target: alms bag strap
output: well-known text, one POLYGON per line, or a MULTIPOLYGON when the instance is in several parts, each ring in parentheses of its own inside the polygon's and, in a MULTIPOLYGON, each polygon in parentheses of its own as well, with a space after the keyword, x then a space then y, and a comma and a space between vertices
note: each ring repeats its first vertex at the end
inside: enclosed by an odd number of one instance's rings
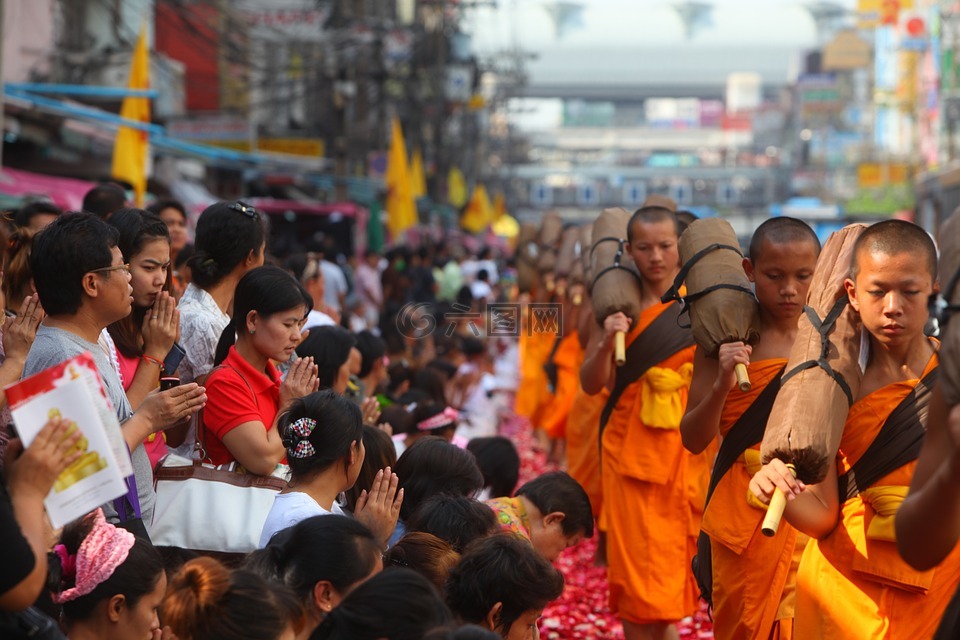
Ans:
POLYGON ((870 487, 887 475, 918 458, 925 436, 932 390, 939 376, 939 365, 921 379, 916 386, 891 412, 869 447, 848 472, 838 478, 839 497, 842 503, 870 487))
MULTIPOLYGON (((684 284, 691 269, 703 258, 713 252, 722 250, 731 251, 737 254, 741 258, 745 257, 739 247, 718 243, 712 243, 694 254, 683 264, 670 289, 662 296, 661 301, 665 303, 672 301, 678 301, 682 307, 681 315, 689 313, 691 303, 716 290, 725 289, 737 291, 755 299, 755 295, 752 289, 735 284, 721 283, 709 286, 700 291, 694 292, 689 292, 681 297, 680 291, 684 284)), ((689 323, 681 326, 685 328, 691 327, 689 323)))
POLYGON ((788 380, 797 374, 808 369, 818 367, 822 369, 838 384, 848 400, 848 405, 853 405, 853 398, 851 390, 843 375, 833 369, 828 360, 832 345, 829 339, 829 335, 835 327, 837 321, 850 302, 845 294, 836 301, 828 314, 822 320, 818 315, 815 309, 809 306, 804 306, 803 310, 814 328, 819 333, 821 341, 821 349, 818 359, 805 361, 784 374, 780 384, 785 384, 788 380))
POLYGON ((614 387, 602 411, 600 418, 599 441, 602 442, 603 433, 614 408, 627 387, 641 378, 649 369, 686 348, 695 345, 692 332, 677 325, 681 309, 679 303, 673 303, 648 325, 626 350, 626 363, 617 369, 614 387))

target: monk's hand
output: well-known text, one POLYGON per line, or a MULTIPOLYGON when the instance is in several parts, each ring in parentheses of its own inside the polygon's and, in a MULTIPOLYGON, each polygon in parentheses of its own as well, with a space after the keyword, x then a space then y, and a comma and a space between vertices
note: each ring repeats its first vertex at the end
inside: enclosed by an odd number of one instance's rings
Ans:
POLYGON ((719 365, 717 379, 715 383, 715 390, 724 394, 730 391, 737 383, 735 367, 738 363, 749 367, 752 347, 741 342, 725 343, 720 346, 718 354, 719 365))
POLYGON ((617 312, 606 317, 603 324, 604 332, 603 346, 605 350, 610 351, 614 349, 616 334, 620 332, 626 333, 629 332, 632 321, 623 312, 617 312))
POLYGON ((762 467, 752 478, 749 485, 750 490, 763 504, 769 504, 776 488, 780 489, 785 495, 788 501, 792 501, 804 491, 806 487, 802 482, 795 478, 784 462, 778 459, 774 459, 762 467))

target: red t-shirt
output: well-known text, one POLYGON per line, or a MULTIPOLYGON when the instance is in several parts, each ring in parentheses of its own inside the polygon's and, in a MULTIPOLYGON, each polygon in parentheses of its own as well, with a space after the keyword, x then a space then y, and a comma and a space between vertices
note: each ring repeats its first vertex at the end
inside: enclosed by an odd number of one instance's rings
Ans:
POLYGON ((222 365, 213 371, 205 383, 207 403, 203 410, 204 427, 202 441, 209 461, 218 465, 234 462, 235 458, 221 441, 227 433, 244 423, 258 421, 262 423, 266 430, 270 430, 278 412, 281 377, 275 366, 268 362, 266 372, 259 371, 237 353, 232 346, 222 365))

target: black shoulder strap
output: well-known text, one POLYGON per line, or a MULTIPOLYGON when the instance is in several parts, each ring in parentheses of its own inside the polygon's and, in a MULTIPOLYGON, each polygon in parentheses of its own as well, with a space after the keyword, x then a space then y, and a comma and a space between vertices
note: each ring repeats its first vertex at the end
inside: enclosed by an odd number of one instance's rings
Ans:
POLYGON ((708 504, 717 485, 739 457, 749 448, 761 442, 764 434, 768 418, 781 385, 781 377, 785 369, 785 365, 768 384, 734 424, 722 441, 712 471, 705 504, 708 504))
POLYGON ((939 375, 939 365, 922 378, 913 390, 892 410, 875 438, 861 457, 846 474, 840 476, 838 486, 841 503, 857 495, 900 467, 918 458, 925 437, 929 405, 933 387, 939 375))
POLYGON ((674 302, 657 317, 631 344, 626 351, 626 363, 617 369, 614 387, 601 413, 599 435, 601 441, 607 422, 622 394, 629 385, 638 380, 652 367, 684 349, 694 345, 692 332, 677 325, 682 306, 674 302))

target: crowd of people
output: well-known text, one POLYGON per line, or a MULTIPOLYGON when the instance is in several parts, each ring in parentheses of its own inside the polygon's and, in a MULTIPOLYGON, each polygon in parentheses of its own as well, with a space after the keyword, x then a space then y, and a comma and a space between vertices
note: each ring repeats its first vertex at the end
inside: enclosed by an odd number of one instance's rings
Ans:
MULTIPOLYGON (((61 212, 47 203, 28 203, 4 224, 1 387, 84 353, 92 354, 132 460, 126 494, 52 533, 43 504, 58 475, 77 459, 79 432, 53 417, 25 450, 6 407, 1 415, 5 453, 0 496, 0 637, 203 639, 536 639, 543 610, 564 593, 564 576, 554 565, 565 551, 598 534, 596 563, 606 566, 610 608, 628 640, 679 638, 677 626, 709 601, 716 638, 929 638, 960 611, 960 568, 958 500, 938 503, 938 492, 955 497, 957 418, 935 383, 939 344, 929 333, 928 302, 938 293, 937 248, 926 232, 909 222, 890 220, 863 229, 847 261, 841 300, 856 314, 861 370, 841 437, 817 482, 804 483, 781 459, 760 456, 764 428, 778 391, 795 372, 785 371, 820 260, 821 242, 806 223, 786 217, 768 219, 753 233, 741 267, 759 306, 754 327, 760 340, 726 340, 713 355, 697 344, 669 294, 682 270, 678 242, 694 219, 662 198, 628 216, 616 256, 634 265, 589 265, 591 251, 581 248, 579 270, 561 259, 536 268, 522 252, 506 260, 485 249, 474 256, 442 243, 348 257, 320 237, 274 251, 267 218, 245 202, 216 202, 201 212, 191 235, 183 205, 162 200, 147 210, 128 207, 123 190, 105 183, 88 193, 82 212, 61 212), (160 531, 171 511, 158 508, 161 478, 177 462, 277 484, 267 510, 248 526, 249 549, 164 545, 160 531), (522 453, 501 427, 517 417, 528 421, 557 470, 519 483, 522 453), (627 269, 639 284, 638 312, 597 313, 600 276, 613 269, 627 269), (785 521, 771 538, 760 532, 765 510, 778 491, 786 495, 785 521), (491 330, 497 303, 521 303, 513 336, 491 330), (559 310, 547 326, 527 302, 559 310), (739 365, 746 368, 753 387, 738 385, 739 365), (927 521, 938 523, 938 533, 925 545, 927 521)), ((803 366, 831 370, 829 341, 820 359, 803 366)), ((538 252, 562 252, 558 242, 538 252)), ((607 637, 599 627, 583 637, 607 637)))
POLYGON ((8 411, 4 414, 5 492, 0 501, 6 570, 0 588, 0 635, 29 632, 29 625, 71 638, 264 638, 535 638, 542 609, 563 592, 563 577, 551 563, 564 549, 593 534, 594 522, 587 493, 565 472, 547 473, 517 488, 521 461, 514 443, 497 433, 516 387, 515 367, 494 365, 504 351, 516 355, 516 344, 477 333, 476 324, 451 322, 445 314, 456 304, 481 313, 487 302, 510 295, 510 280, 485 253, 474 259, 441 246, 366 255, 361 263, 339 260, 321 240, 279 256, 272 253, 267 217, 243 202, 218 202, 203 210, 190 239, 185 208, 175 201, 161 201, 146 210, 128 207, 123 190, 105 183, 89 193, 80 212, 61 212, 48 203, 30 203, 11 216, 1 231, 10 238, 3 263, 6 317, 0 378, 6 385, 85 352, 92 354, 131 456, 133 471, 126 494, 56 532, 50 532, 42 504, 58 475, 76 459, 77 434, 61 419, 52 419, 24 451, 8 411), (255 547, 238 554, 157 544, 157 477, 178 456, 241 474, 283 479, 268 512, 256 524, 255 547), (436 331, 423 331, 420 320, 434 318, 436 331), (412 302, 418 316, 403 315, 412 302))

